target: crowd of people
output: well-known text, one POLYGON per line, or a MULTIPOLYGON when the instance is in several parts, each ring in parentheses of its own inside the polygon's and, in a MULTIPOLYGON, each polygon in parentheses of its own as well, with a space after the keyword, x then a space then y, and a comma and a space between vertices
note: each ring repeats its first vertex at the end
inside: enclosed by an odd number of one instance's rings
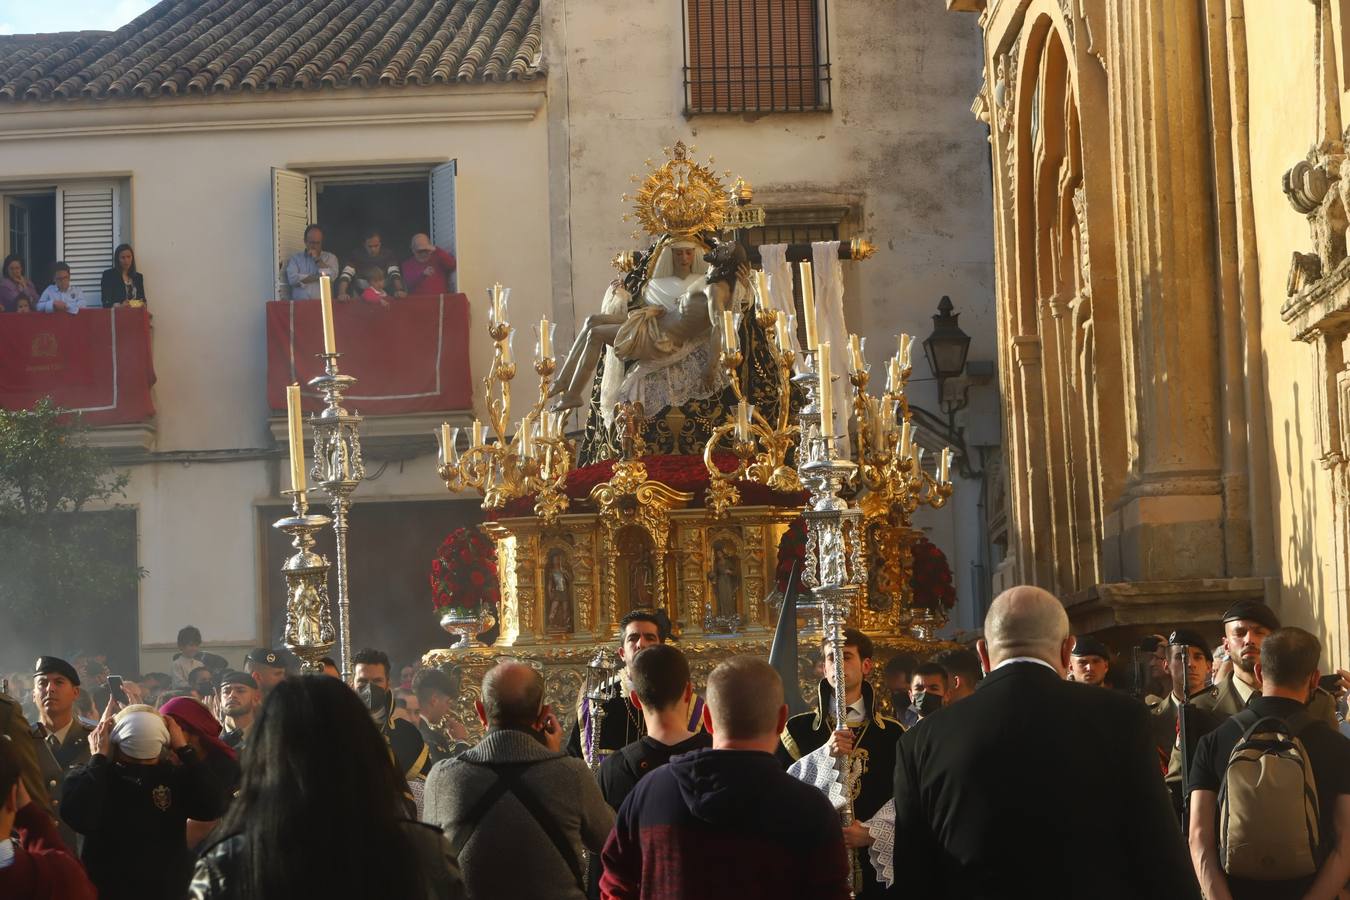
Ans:
POLYGON ((380 231, 372 229, 365 233, 360 247, 341 265, 337 256, 324 248, 324 232, 319 224, 309 224, 304 233, 304 249, 285 262, 285 278, 292 300, 320 298, 320 278, 326 276, 333 281, 335 301, 358 300, 384 307, 390 306, 390 297, 399 298, 410 295, 446 293, 452 291, 452 276, 456 269, 456 259, 447 250, 437 247, 425 233, 414 234, 410 243, 411 256, 400 261, 393 250, 384 246, 380 231))
POLYGON ((0 312, 17 313, 57 313, 78 314, 83 308, 99 305, 104 308, 114 308, 129 305, 143 305, 146 301, 144 276, 137 270, 134 251, 130 244, 122 243, 113 250, 113 264, 101 274, 99 298, 86 297, 82 288, 71 283, 71 266, 66 261, 57 261, 51 265, 50 280, 40 293, 27 273, 24 259, 18 254, 7 255, 0 269, 0 312))
POLYGON ((1140 642, 1129 678, 1113 678, 1112 653, 1100 640, 1072 637, 1062 603, 1041 589, 1019 586, 994 600, 975 648, 948 647, 926 661, 898 654, 877 671, 869 636, 846 628, 837 685, 833 645, 823 641, 816 708, 789 717, 784 682, 766 659, 738 655, 713 668, 702 697, 662 614, 635 610, 621 621, 621 672, 603 693, 550 698, 539 667, 508 658, 487 671, 473 705, 484 735, 472 745, 462 723, 437 727, 463 692, 452 674, 437 668, 393 670, 387 654, 368 648, 353 655, 350 681, 327 659, 322 674, 295 674, 285 653, 264 648, 249 652, 240 671, 203 649, 199 630, 184 628, 170 673, 121 680, 95 655, 38 658, 32 675, 30 728, 17 699, 0 699, 0 835, 0 897, 255 898, 289 897, 494 898, 881 897, 1323 898, 1350 897, 1350 739, 1342 733, 1348 672, 1320 673, 1321 643, 1255 600, 1238 603, 1223 617, 1225 669, 1214 667, 1212 642, 1187 629, 1140 642), (1143 702, 1111 682, 1156 689, 1143 702), (835 691, 842 691, 845 722, 835 721, 835 691))

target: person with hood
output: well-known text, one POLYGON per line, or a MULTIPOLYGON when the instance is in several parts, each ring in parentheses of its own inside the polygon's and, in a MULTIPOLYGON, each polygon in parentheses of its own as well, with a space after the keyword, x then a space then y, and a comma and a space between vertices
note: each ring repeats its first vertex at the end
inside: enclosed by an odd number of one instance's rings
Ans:
POLYGON ((761 897, 842 900, 851 896, 850 871, 838 815, 821 791, 784 773, 774 754, 787 719, 782 680, 764 659, 742 656, 723 661, 709 676, 704 721, 714 747, 680 755, 642 779, 624 801, 603 852, 602 898, 659 900, 761 897))
POLYGON ((598 853, 615 819, 586 763, 561 753, 562 729, 545 698, 543 677, 526 663, 504 662, 487 671, 475 709, 487 732, 480 742, 457 757, 436 764, 427 780, 424 820, 443 828, 457 858, 469 898, 527 898, 531 900, 585 900, 584 851, 598 853))
MULTIPOLYGON (((182 729, 187 743, 212 772, 215 781, 221 792, 220 805, 222 810, 228 807, 240 784, 241 772, 236 751, 221 739, 222 726, 206 705, 191 697, 178 697, 169 700, 160 709, 161 715, 176 722, 182 729)), ((202 821, 190 819, 187 826, 187 839, 189 846, 197 847, 214 828, 216 820, 202 821)))
POLYGON ((838 758, 848 757, 854 782, 853 821, 843 829, 845 843, 856 858, 853 869, 861 877, 859 898, 886 897, 895 880, 891 867, 894 833, 893 776, 898 743, 905 730, 899 721, 880 713, 871 683, 867 679, 873 668, 873 644, 869 636, 848 627, 844 631, 843 673, 846 723, 838 728, 833 715, 835 683, 833 649, 827 638, 822 645, 826 676, 818 683, 818 710, 790 717, 780 737, 779 759, 790 763, 789 774, 819 789, 839 807, 844 801, 838 777, 838 758))
POLYGON ((192 856, 186 841, 186 820, 211 821, 222 814, 222 792, 210 770, 192 748, 178 722, 144 705, 131 705, 114 714, 116 700, 110 700, 103 717, 89 737, 91 761, 66 775, 61 804, 61 817, 84 838, 82 861, 102 900, 176 900, 184 895, 191 874, 192 856), (172 750, 177 762, 166 759, 165 749, 172 750))

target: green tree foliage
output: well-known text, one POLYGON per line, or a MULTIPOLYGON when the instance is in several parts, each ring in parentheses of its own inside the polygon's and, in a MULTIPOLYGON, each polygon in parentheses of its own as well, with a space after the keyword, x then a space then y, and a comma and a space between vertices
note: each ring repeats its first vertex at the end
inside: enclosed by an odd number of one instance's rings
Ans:
POLYGON ((38 634, 91 616, 128 593, 145 573, 136 563, 134 548, 113 550, 105 514, 90 510, 108 510, 124 492, 129 477, 112 469, 105 451, 88 443, 87 430, 78 419, 44 399, 29 411, 0 411, 0 609, 16 628, 38 634))

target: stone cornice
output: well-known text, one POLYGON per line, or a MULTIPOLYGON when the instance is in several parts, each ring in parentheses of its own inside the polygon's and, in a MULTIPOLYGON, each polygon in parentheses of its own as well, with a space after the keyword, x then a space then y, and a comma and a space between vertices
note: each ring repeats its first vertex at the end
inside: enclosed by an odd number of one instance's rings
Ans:
POLYGON ((1281 319, 1291 327, 1291 335, 1294 340, 1307 341, 1315 340, 1321 333, 1334 333, 1350 329, 1350 259, 1345 259, 1331 272, 1303 291, 1290 297, 1280 310, 1281 319))

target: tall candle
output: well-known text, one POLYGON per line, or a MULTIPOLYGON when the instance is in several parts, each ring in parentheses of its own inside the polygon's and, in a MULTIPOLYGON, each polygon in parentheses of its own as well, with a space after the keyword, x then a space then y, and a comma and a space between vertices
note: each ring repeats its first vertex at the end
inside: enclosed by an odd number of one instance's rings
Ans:
POLYGON ((532 420, 529 415, 521 420, 519 428, 519 444, 520 454, 525 457, 531 456, 532 442, 532 420))
POLYGON ((939 465, 938 481, 945 484, 949 479, 950 467, 952 452, 950 447, 945 447, 942 452, 939 465))
POLYGON ((738 441, 745 442, 749 441, 750 437, 750 411, 748 401, 742 400, 738 402, 736 422, 736 436, 738 441))
POLYGON ((439 436, 439 454, 441 463, 450 463, 450 458, 451 446, 450 427, 447 423, 443 422, 440 427, 439 436))
POLYGON ((757 305, 761 310, 769 308, 769 290, 767 276, 763 269, 755 270, 755 281, 757 288, 757 305))
POLYGON ((903 333, 898 338, 898 351, 899 364, 902 369, 911 367, 911 357, 913 336, 903 333))
POLYGON ((330 277, 323 274, 320 278, 320 292, 324 350, 325 354, 336 354, 330 277))
POLYGON ((483 446, 484 440, 484 427, 481 420, 475 419, 472 425, 472 446, 476 448, 483 446))
POLYGON ((810 262, 800 262, 799 269, 802 285, 803 311, 806 342, 808 350, 814 350, 818 344, 816 313, 814 302, 814 289, 810 262))
POLYGON ((850 333, 849 339, 850 371, 854 373, 862 372, 864 368, 861 346, 861 339, 856 333, 850 333))
POLYGON ((738 339, 734 321, 733 313, 729 310, 722 311, 722 326, 725 350, 729 353, 738 351, 738 339))
POLYGON ((492 309, 492 315, 494 323, 502 323, 505 319, 504 311, 503 288, 500 283, 494 283, 491 289, 492 309))
POLYGON ((907 419, 902 423, 899 440, 897 446, 897 455, 902 459, 910 457, 912 450, 912 426, 910 421, 907 419))
POLYGON ((776 340, 781 352, 791 349, 790 337, 789 332, 788 316, 781 311, 777 311, 775 317, 775 323, 774 328, 776 340))
POLYGON ((832 378, 830 341, 819 342, 817 349, 817 370, 819 374, 820 384, 818 393, 822 435, 825 439, 827 447, 833 444, 834 432, 832 398, 832 378))
POLYGON ((300 387, 297 383, 287 386, 288 437, 291 475, 291 489, 301 493, 306 490, 306 479, 304 465, 304 439, 300 387))
POLYGON ((898 354, 891 357, 889 361, 888 388, 888 392, 893 393, 899 393, 903 381, 902 377, 900 359, 898 354))
POLYGON ((541 318, 539 325, 539 354, 541 358, 546 358, 552 356, 550 325, 546 316, 541 318))

